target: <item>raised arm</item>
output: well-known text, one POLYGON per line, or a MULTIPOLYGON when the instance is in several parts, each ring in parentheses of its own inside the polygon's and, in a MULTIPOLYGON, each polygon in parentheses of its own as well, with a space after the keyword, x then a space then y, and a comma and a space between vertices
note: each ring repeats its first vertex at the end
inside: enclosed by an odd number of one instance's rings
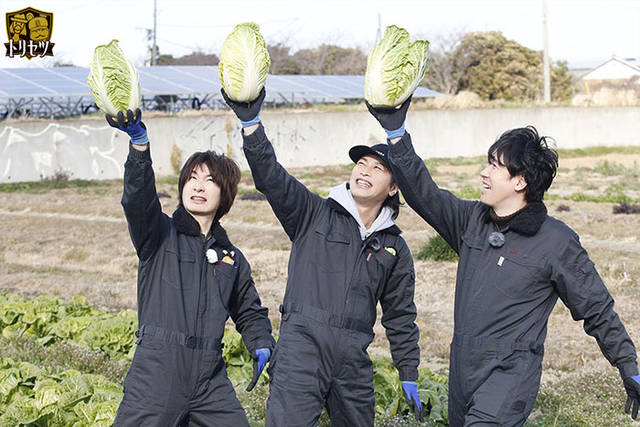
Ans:
POLYGON ((274 212, 290 239, 293 240, 303 232, 311 221, 313 215, 322 202, 321 198, 310 191, 301 183, 288 173, 278 162, 272 145, 266 136, 264 129, 258 118, 259 111, 265 96, 265 91, 263 88, 258 98, 250 103, 241 103, 230 100, 222 89, 222 93, 225 100, 241 121, 243 128, 243 149, 251 170, 256 188, 266 196, 274 212))
POLYGON ((372 107, 367 103, 369 110, 386 132, 390 149, 390 159, 394 178, 408 204, 443 237, 455 251, 459 251, 460 238, 465 228, 473 208, 478 202, 467 201, 458 198, 448 191, 440 189, 433 180, 423 160, 416 154, 412 145, 410 135, 405 131, 404 124, 407 111, 412 98, 408 98, 399 108, 381 109, 372 107))
POLYGON ((156 192, 154 175, 149 148, 149 143, 145 125, 141 121, 141 113, 139 108, 134 115, 130 109, 127 113, 127 121, 121 111, 116 119, 106 116, 108 123, 112 126, 127 133, 131 137, 129 152, 125 165, 124 178, 124 188, 121 202, 126 217, 131 238, 139 258, 143 262, 147 260, 154 254, 162 239, 162 231, 161 222, 163 218, 161 206, 156 192))

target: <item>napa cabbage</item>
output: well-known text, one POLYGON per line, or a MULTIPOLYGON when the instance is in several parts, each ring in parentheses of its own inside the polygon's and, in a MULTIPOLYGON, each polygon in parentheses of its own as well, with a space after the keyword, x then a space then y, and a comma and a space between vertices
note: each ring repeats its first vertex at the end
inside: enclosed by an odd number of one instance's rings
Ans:
POLYGON ((104 112, 115 117, 119 111, 125 112, 129 109, 135 111, 140 105, 141 91, 138 72, 134 66, 126 57, 118 44, 118 40, 112 40, 109 44, 96 46, 87 81, 93 95, 97 106, 104 112))
POLYGON ((383 37, 371 52, 368 58, 367 68, 365 76, 365 100, 374 107, 390 108, 400 105, 413 93, 424 77, 428 70, 427 59, 429 42, 425 40, 410 41, 409 33, 404 29, 393 25, 387 27, 383 37))
POLYGON ((254 23, 244 23, 236 26, 223 42, 219 65, 219 76, 223 87, 230 99, 239 102, 249 102, 257 98, 260 92, 265 85, 270 65, 270 59, 265 42, 259 31, 259 26, 254 23))

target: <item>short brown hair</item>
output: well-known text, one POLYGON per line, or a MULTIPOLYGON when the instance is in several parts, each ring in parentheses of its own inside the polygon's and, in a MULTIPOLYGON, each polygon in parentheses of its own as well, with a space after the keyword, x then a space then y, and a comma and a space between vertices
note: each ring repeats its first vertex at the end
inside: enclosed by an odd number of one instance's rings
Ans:
POLYGON ((179 199, 179 205, 182 206, 182 197, 183 189, 194 169, 203 164, 207 166, 214 181, 221 189, 220 202, 213 220, 214 223, 222 218, 231 208, 235 199, 239 182, 241 177, 241 173, 239 168, 235 161, 223 155, 218 154, 213 151, 195 152, 190 156, 183 166, 181 170, 178 183, 179 199))

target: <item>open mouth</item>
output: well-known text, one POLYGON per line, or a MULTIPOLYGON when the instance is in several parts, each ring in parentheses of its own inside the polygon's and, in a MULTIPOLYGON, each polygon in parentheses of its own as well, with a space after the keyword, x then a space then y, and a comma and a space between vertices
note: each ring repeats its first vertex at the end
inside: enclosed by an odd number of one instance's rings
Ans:
POLYGON ((356 179, 356 184, 364 188, 371 188, 372 186, 373 185, 369 182, 363 179, 356 179))
POLYGON ((199 196, 191 196, 190 200, 191 199, 194 202, 198 204, 205 203, 206 203, 207 199, 205 197, 199 196))

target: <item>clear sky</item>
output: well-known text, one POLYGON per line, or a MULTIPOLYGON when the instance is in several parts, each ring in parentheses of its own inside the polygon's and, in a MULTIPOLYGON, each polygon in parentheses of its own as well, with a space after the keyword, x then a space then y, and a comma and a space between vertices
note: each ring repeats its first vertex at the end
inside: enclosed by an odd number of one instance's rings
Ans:
MULTIPOLYGON (((219 54, 221 43, 236 23, 251 21, 258 23, 267 43, 284 42, 295 50, 330 43, 348 47, 361 46, 367 54, 374 44, 380 15, 382 27, 393 24, 406 28, 413 38, 426 38, 433 42, 440 38, 471 31, 502 31, 506 36, 532 49, 541 50, 543 45, 542 20, 542 0, 318 0, 314 1, 302 0, 157 0, 157 42, 161 52, 179 56, 198 50, 219 54)), ((116 37, 129 57, 138 65, 143 65, 148 45, 145 29, 153 28, 153 0, 1 0, 0 5, 2 28, 0 43, 8 42, 5 14, 28 6, 54 13, 53 34, 55 60, 86 66, 90 63, 95 47, 116 37)), ((547 0, 551 60, 566 60, 572 65, 595 65, 614 54, 624 58, 640 57, 640 0, 547 0)), ((50 58, 28 60, 0 56, 0 67, 48 66, 52 63, 50 58)))

